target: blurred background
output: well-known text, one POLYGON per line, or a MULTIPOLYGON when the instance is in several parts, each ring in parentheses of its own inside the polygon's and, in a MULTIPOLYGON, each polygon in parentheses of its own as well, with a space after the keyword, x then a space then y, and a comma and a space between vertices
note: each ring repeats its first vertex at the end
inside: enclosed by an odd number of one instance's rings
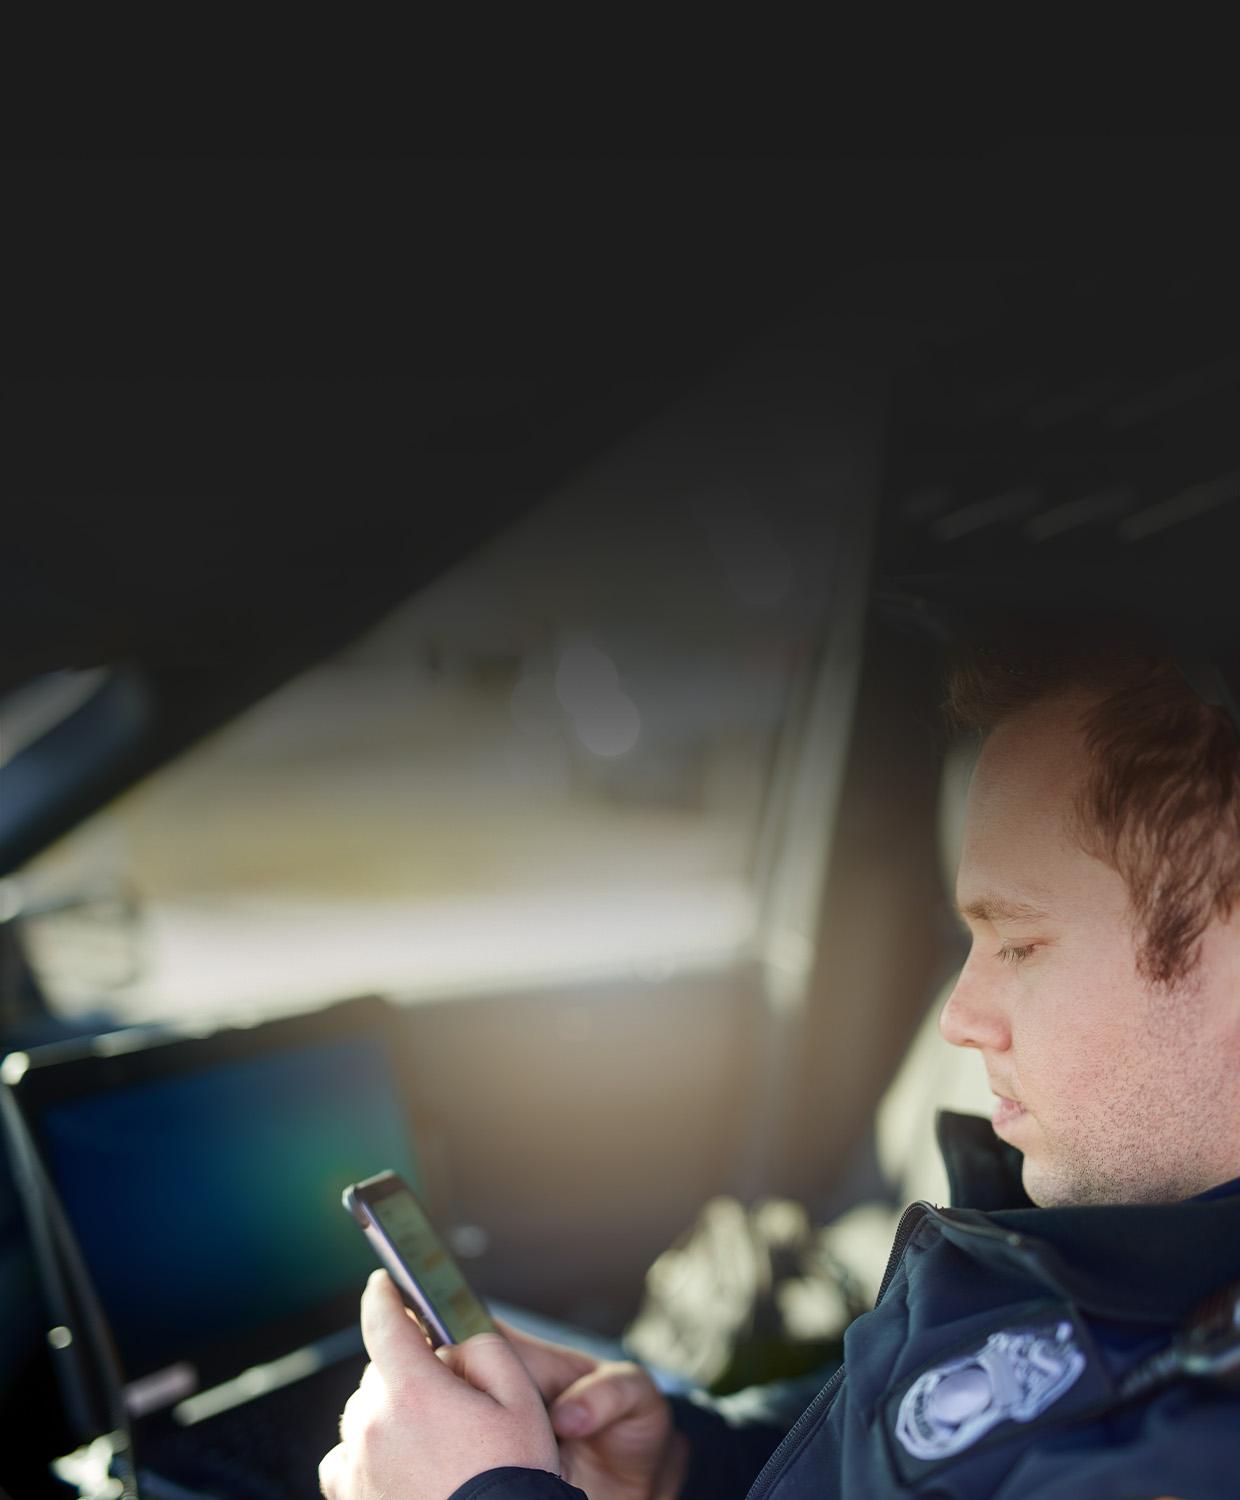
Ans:
MULTIPOLYGON (((30 862, 21 875, 24 897, 46 911, 29 929, 32 956, 51 1000, 66 1015, 98 1003, 102 956, 83 913, 55 909, 60 892, 93 886, 131 889, 143 913, 130 973, 111 972, 111 1009, 124 1021, 264 1012, 370 988, 428 1000, 512 984, 615 976, 668 977, 677 967, 728 966, 754 941, 762 828, 779 728, 819 650, 850 542, 842 530, 867 457, 840 410, 834 437, 821 429, 831 394, 815 381, 788 395, 750 376, 716 384, 585 469, 473 557, 132 791, 30 862), (823 487, 836 491, 842 504, 821 504, 823 487)), ((37 716, 70 711, 90 682, 54 673, 8 705, 12 743, 37 716)))

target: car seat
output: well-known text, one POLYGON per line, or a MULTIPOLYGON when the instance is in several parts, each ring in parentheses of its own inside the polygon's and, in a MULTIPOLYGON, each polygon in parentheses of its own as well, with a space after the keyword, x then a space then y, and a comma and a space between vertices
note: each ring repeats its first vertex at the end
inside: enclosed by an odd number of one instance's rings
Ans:
MULTIPOLYGON (((805 1205, 786 1199, 767 1199, 749 1206, 729 1197, 715 1197, 703 1207, 693 1227, 654 1262, 646 1276, 644 1304, 623 1338, 633 1356, 722 1392, 759 1380, 794 1377, 837 1357, 844 1330, 853 1317, 874 1304, 902 1209, 918 1198, 945 1204, 949 1189, 934 1135, 938 1110, 988 1115, 993 1104, 981 1060, 970 1051, 952 1047, 938 1034, 938 1018, 955 978, 934 996, 875 1114, 874 1143, 883 1195, 858 1201, 827 1223, 815 1226, 805 1205)), ((945 881, 953 888, 962 832, 965 797, 978 746, 971 741, 954 745, 945 758, 939 793, 939 845, 945 881)))

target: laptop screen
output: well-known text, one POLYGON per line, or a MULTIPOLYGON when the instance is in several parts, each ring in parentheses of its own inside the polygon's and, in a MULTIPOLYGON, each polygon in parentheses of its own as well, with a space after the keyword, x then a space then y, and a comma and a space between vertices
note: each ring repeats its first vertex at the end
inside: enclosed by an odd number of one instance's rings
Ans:
MULTIPOLYGON (((373 1035, 272 1048, 53 1102, 42 1111, 38 1126, 45 1156, 113 1330, 125 1375, 130 1380, 213 1347, 245 1355, 291 1347, 323 1332, 323 1309, 339 1307, 339 1326, 356 1314, 356 1298, 375 1259, 339 1201, 344 1186, 390 1166, 417 1186, 418 1173, 405 1110, 381 1037, 373 1035)), ((233 1360, 208 1360, 221 1374, 233 1360)))

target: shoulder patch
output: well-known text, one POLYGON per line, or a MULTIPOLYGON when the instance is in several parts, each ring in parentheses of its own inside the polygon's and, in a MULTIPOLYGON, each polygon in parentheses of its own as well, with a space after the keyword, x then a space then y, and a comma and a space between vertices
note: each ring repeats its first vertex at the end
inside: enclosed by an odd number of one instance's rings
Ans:
POLYGON ((894 1426, 894 1438, 909 1456, 926 1463, 939 1463, 973 1446, 1002 1423, 1031 1423, 1055 1404, 1076 1382, 1089 1363, 1072 1320, 1066 1317, 1044 1323, 1006 1328, 990 1334, 979 1348, 957 1355, 922 1372, 900 1398, 894 1426))

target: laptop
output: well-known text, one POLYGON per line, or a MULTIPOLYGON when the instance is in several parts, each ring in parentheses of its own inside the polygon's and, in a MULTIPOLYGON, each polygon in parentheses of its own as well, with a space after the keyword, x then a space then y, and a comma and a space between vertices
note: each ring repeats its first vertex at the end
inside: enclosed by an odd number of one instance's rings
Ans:
MULTIPOLYGON (((391 1167, 426 1195, 412 1117, 400 1085, 400 1030, 391 1006, 368 998, 252 1027, 228 1027, 203 1035, 135 1030, 32 1050, 6 1069, 22 1122, 64 1209, 116 1350, 105 1376, 81 1328, 49 1340, 74 1362, 78 1400, 105 1414, 124 1403, 143 1496, 216 1496, 223 1500, 280 1500, 317 1494, 317 1462, 336 1441, 337 1418, 366 1361, 358 1328, 358 1299, 375 1259, 339 1202, 345 1185, 391 1167)), ((70 1262, 60 1305, 81 1307, 70 1262)))

